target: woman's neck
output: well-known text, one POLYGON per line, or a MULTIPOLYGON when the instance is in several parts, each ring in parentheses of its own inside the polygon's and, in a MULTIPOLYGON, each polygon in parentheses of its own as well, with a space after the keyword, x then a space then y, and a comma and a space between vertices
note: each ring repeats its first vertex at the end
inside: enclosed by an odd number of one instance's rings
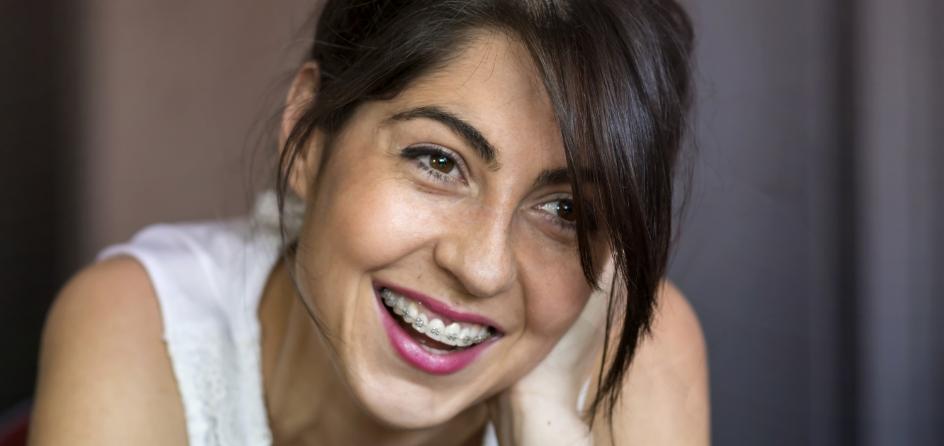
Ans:
POLYGON ((276 444, 366 444, 407 446, 430 444, 481 445, 481 435, 486 416, 484 407, 473 407, 445 424, 424 430, 408 430, 393 428, 382 423, 357 404, 343 377, 335 365, 327 347, 297 295, 294 286, 283 262, 279 262, 270 274, 261 300, 259 315, 262 331, 262 357, 263 387, 270 425, 276 444))

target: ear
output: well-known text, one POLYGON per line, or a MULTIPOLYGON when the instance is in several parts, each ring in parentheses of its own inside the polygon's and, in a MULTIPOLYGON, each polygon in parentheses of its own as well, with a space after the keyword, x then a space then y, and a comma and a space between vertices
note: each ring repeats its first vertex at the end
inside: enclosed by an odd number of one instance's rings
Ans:
MULTIPOLYGON (((316 99, 320 76, 318 64, 312 60, 303 64, 295 75, 287 95, 284 109, 282 115, 278 143, 278 149, 280 153, 286 149, 285 145, 289 136, 304 113, 316 99)), ((307 195, 308 189, 317 173, 324 138, 320 131, 315 131, 305 143, 287 175, 289 176, 288 185, 295 194, 304 200, 307 195)))

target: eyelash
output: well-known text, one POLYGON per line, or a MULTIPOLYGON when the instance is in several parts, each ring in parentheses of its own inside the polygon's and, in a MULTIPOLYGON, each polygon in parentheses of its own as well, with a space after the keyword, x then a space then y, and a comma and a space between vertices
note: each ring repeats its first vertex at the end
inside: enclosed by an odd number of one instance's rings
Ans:
POLYGON ((435 180, 444 183, 451 183, 458 182, 465 183, 465 166, 461 158, 455 155, 446 149, 430 145, 424 145, 420 146, 413 146, 405 148, 401 151, 401 157, 408 160, 416 161, 416 166, 422 170, 428 175, 435 180), (455 168, 458 172, 460 178, 455 178, 431 167, 430 162, 433 156, 440 157, 445 157, 455 164, 455 168), (421 159, 425 157, 428 158, 425 162, 421 159))

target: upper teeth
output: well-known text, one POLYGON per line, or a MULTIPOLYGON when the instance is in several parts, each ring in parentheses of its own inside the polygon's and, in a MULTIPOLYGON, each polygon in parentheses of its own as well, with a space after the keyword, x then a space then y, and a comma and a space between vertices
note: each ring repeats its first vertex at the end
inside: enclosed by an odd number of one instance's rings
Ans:
POLYGON ((434 340, 451 346, 466 347, 484 341, 490 337, 488 327, 476 324, 468 323, 453 322, 447 326, 439 317, 429 314, 422 305, 386 288, 381 290, 381 296, 385 304, 389 307, 415 330, 434 340))

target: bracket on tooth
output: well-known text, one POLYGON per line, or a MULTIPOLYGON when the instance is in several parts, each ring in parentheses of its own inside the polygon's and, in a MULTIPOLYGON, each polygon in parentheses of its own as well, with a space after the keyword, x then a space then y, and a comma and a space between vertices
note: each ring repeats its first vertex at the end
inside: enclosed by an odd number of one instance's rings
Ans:
POLYGON ((461 336, 458 334, 444 334, 450 331, 437 328, 429 328, 428 332, 421 331, 424 327, 428 327, 430 324, 424 321, 419 317, 410 315, 408 306, 388 289, 381 289, 381 297, 384 302, 396 315, 404 317, 404 320, 422 333, 426 333, 433 336, 441 336, 450 342, 465 347, 482 342, 490 337, 490 333, 485 333, 480 336, 461 336))

